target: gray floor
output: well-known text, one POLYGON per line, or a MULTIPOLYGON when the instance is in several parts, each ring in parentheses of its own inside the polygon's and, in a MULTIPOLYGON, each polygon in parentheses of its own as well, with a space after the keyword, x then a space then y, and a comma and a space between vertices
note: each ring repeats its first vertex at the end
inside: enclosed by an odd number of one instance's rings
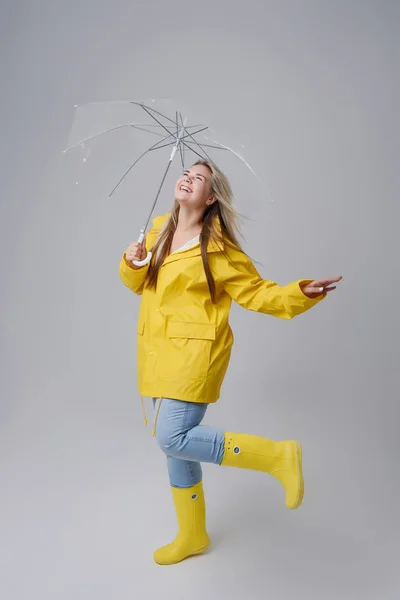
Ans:
POLYGON ((119 404, 121 421, 106 422, 105 415, 74 417, 73 411, 61 412, 50 389, 15 423, 10 422, 1 439, 1 532, 2 596, 8 600, 40 599, 100 599, 136 597, 145 599, 170 598, 266 597, 337 600, 396 598, 398 549, 395 523, 389 523, 382 517, 390 487, 380 493, 380 503, 373 489, 374 475, 360 487, 343 485, 340 463, 346 458, 340 452, 325 465, 320 451, 304 442, 306 493, 302 507, 295 512, 285 509, 283 491, 275 481, 263 474, 204 465, 204 482, 208 512, 208 525, 213 544, 207 554, 169 567, 157 566, 152 559, 152 549, 174 538, 175 519, 162 455, 151 437, 149 428, 140 427, 140 408, 119 404))

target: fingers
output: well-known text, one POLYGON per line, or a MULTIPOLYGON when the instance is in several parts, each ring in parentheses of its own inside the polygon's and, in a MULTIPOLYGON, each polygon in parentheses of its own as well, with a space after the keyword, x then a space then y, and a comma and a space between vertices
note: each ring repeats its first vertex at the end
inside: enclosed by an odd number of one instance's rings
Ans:
POLYGON ((307 285, 309 286, 306 287, 312 288, 314 292, 318 292, 322 293, 324 291, 325 287, 323 283, 324 280, 317 280, 319 281, 314 281, 307 285))
POLYGON ((143 259, 144 258, 145 250, 145 241, 144 239, 142 243, 137 242, 133 243, 129 246, 125 252, 126 259, 131 262, 135 261, 139 261, 143 259))
POLYGON ((339 277, 323 279, 312 282, 312 285, 317 287, 321 287, 321 286, 325 287, 330 285, 333 283, 339 282, 342 278, 342 276, 339 276, 339 277))
POLYGON ((140 260, 140 254, 137 252, 130 251, 125 253, 126 257, 126 259, 130 262, 136 261, 140 260))

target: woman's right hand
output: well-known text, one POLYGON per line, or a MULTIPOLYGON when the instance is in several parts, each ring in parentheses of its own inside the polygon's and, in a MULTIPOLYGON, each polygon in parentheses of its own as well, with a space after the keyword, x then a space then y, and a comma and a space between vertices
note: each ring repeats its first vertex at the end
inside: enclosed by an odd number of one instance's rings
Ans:
POLYGON ((146 248, 145 243, 146 245, 146 239, 145 237, 142 243, 136 242, 129 245, 125 252, 125 256, 127 261, 132 268, 136 269, 140 268, 133 264, 133 261, 142 261, 147 255, 146 248))

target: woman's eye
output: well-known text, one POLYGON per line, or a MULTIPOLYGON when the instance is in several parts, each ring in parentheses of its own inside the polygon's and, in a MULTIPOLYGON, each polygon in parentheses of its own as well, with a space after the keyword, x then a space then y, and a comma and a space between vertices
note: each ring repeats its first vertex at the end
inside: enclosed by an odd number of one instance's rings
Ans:
POLYGON ((197 177, 195 178, 201 181, 202 180, 201 177, 197 176, 199 177, 197 177))

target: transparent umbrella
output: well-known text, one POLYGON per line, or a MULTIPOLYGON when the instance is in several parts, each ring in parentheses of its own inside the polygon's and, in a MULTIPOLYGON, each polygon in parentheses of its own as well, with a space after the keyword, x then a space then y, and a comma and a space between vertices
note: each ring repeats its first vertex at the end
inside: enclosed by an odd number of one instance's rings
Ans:
MULTIPOLYGON (((193 118, 187 109, 183 110, 174 105, 173 101, 164 99, 151 99, 143 101, 119 101, 97 102, 75 105, 75 112, 65 152, 76 150, 82 152, 82 164, 86 163, 96 152, 101 153, 105 149, 99 147, 100 138, 108 138, 112 136, 124 136, 123 144, 129 149, 132 135, 142 148, 125 168, 108 192, 109 197, 114 196, 121 185, 152 155, 156 154, 164 156, 164 166, 160 172, 160 182, 153 201, 150 206, 146 221, 140 231, 138 242, 142 242, 169 171, 174 159, 179 161, 182 171, 198 159, 206 159, 216 164, 226 172, 241 169, 241 175, 251 178, 252 182, 257 182, 263 194, 263 201, 272 201, 265 193, 265 187, 253 168, 243 155, 243 146, 228 140, 226 134, 222 140, 215 130, 193 118)), ((143 261, 134 261, 137 266, 147 264, 151 259, 151 251, 143 261)), ((157 161, 157 169, 161 167, 157 161)))

